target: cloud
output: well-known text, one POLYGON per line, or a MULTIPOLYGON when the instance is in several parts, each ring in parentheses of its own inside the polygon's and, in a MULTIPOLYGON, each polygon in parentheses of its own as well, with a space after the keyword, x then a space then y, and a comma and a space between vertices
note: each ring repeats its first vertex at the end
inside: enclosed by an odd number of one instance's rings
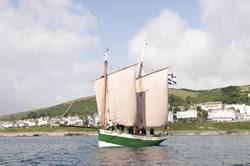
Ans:
POLYGON ((222 0, 218 1, 214 0, 209 1, 207 0, 201 0, 200 3, 201 8, 203 12, 202 13, 202 18, 205 23, 207 23, 209 29, 220 33, 216 35, 224 35, 224 38, 232 40, 239 39, 243 39, 250 35, 249 29, 250 21, 249 22, 250 16, 250 1, 246 0, 239 1, 237 0, 222 0))
POLYGON ((175 12, 166 9, 161 12, 159 16, 148 21, 132 39, 129 43, 129 56, 132 61, 138 61, 140 56, 142 46, 145 39, 150 42, 146 48, 145 55, 145 65, 155 69, 161 66, 172 66, 171 70, 177 73, 179 87, 191 88, 195 89, 212 88, 223 86, 239 84, 249 84, 250 80, 250 72, 249 68, 250 62, 250 47, 249 43, 250 35, 248 30, 250 27, 249 16, 250 18, 250 7, 245 0, 244 3, 238 3, 238 1, 212 1, 205 0, 200 1, 201 9, 201 18, 206 28, 193 28, 175 12), (236 19, 239 17, 242 21, 236 19))
POLYGON ((0 90, 1 94, 0 99, 0 114, 16 112, 34 108, 46 106, 64 101, 73 98, 87 95, 91 92, 90 87, 91 83, 90 81, 99 69, 98 64, 92 57, 87 57, 86 53, 89 49, 98 45, 99 38, 90 33, 91 28, 95 27, 96 20, 90 11, 76 1, 70 0, 38 0, 36 1, 22 0, 13 1, 9 0, 2 0, 0 3, 0 42, 1 47, 0 52, 0 90), (87 62, 85 59, 89 59, 87 62))

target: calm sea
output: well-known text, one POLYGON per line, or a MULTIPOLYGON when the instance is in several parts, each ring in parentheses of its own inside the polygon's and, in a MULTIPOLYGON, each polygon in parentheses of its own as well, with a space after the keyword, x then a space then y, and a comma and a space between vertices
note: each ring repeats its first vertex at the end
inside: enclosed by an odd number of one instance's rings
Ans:
POLYGON ((97 141, 96 137, 88 137, 81 136, 77 137, 0 137, 0 165, 80 165, 158 165, 227 165, 250 165, 250 136, 169 136, 167 141, 164 142, 162 146, 155 147, 135 148, 105 148, 99 149, 97 145, 97 141))

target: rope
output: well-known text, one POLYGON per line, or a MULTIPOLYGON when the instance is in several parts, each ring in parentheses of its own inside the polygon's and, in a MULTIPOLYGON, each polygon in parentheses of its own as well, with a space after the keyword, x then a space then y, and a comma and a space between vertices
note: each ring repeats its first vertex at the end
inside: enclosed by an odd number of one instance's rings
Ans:
POLYGON ((76 100, 73 100, 72 102, 68 107, 62 116, 62 119, 65 115, 69 110, 76 100))

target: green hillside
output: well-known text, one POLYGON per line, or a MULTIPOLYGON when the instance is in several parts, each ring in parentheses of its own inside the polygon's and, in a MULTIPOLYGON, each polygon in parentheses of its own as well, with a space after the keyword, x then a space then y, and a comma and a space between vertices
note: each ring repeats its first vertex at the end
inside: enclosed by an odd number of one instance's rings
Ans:
MULTIPOLYGON (((208 90, 201 90, 179 89, 175 89, 171 88, 169 91, 169 102, 171 106, 187 106, 200 103, 211 101, 222 101, 229 104, 232 103, 245 103, 250 105, 250 100, 248 97, 248 93, 250 93, 250 85, 246 85, 242 86, 231 86, 227 87, 208 90)), ((29 111, 10 115, 0 116, 0 120, 12 120, 10 121, 21 119, 35 118, 45 116, 56 117, 61 117, 73 101, 74 100, 70 101, 53 106, 29 111)), ((97 112, 97 108, 96 103, 95 96, 88 97, 76 99, 70 108, 65 116, 70 115, 78 115, 83 117, 91 113, 97 112)))
POLYGON ((211 101, 221 101, 227 104, 240 103, 250 104, 250 98, 249 100, 248 95, 250 92, 250 85, 246 85, 242 86, 231 86, 220 88, 208 90, 199 90, 179 89, 170 89, 169 96, 169 102, 171 106, 187 106, 200 103, 211 101))
POLYGON ((76 99, 70 108, 69 107, 73 101, 74 100, 70 101, 64 103, 49 107, 45 108, 38 109, 25 112, 18 113, 16 114, 2 116, 1 115, 0 120, 9 120, 11 121, 21 119, 25 119, 41 117, 47 116, 52 117, 62 117, 66 110, 69 108, 66 115, 64 116, 70 115, 70 116, 74 115, 85 116, 91 114, 89 113, 93 113, 97 112, 97 109, 95 96, 89 96, 91 97, 87 97, 76 99))

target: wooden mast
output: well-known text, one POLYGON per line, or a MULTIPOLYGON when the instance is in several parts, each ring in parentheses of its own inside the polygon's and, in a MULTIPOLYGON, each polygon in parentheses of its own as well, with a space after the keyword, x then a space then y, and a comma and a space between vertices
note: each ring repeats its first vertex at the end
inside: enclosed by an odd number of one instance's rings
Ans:
MULTIPOLYGON (((138 79, 139 89, 139 96, 137 96, 137 100, 142 97, 144 92, 143 93, 142 83, 142 79, 139 79, 143 76, 142 75, 143 62, 144 58, 145 48, 147 44, 145 40, 144 42, 141 55, 140 64, 139 72, 137 80, 138 78, 139 80, 138 79)), ((144 126, 142 126, 142 119, 141 121, 142 117, 142 115, 137 109, 137 118, 139 118, 139 120, 137 126, 138 124, 140 128, 142 127, 146 127, 144 126)))
POLYGON ((138 78, 140 78, 142 74, 143 63, 144 57, 145 48, 147 44, 145 40, 144 43, 141 56, 140 65, 139 71, 138 78))
POLYGON ((103 104, 104 102, 103 106, 104 104, 103 110, 103 114, 102 112, 103 117, 102 122, 103 122, 103 126, 106 127, 107 122, 106 115, 107 109, 106 111, 107 97, 107 78, 108 80, 107 75, 107 68, 108 62, 107 57, 109 49, 107 49, 104 54, 104 99, 103 104))

